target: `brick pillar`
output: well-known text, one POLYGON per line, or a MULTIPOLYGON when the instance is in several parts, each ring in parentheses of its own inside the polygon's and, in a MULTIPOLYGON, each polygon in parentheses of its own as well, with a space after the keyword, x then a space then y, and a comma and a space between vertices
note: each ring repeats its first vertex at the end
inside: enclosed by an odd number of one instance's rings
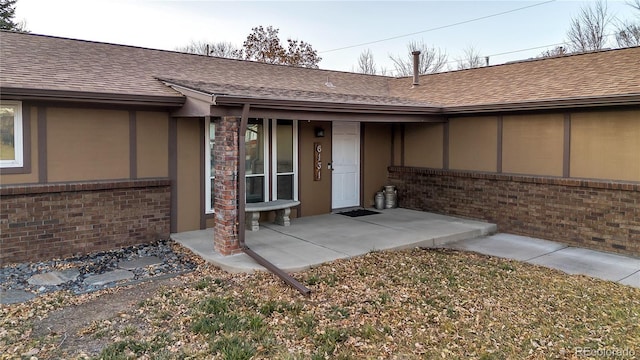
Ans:
POLYGON ((215 161, 214 206, 215 215, 214 236, 214 249, 222 255, 230 255, 241 251, 238 242, 237 182, 236 178, 238 159, 238 132, 240 120, 238 117, 229 116, 220 118, 216 123, 214 155, 215 161))

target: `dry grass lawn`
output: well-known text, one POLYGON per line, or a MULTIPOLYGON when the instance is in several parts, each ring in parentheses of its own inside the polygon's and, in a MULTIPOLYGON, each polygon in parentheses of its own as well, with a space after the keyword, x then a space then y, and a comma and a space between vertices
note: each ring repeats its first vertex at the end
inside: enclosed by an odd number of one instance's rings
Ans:
POLYGON ((101 299, 115 301, 124 288, 80 296, 61 293, 47 295, 29 303, 2 307, 0 326, 0 358, 80 358, 91 357, 107 359, 205 359, 212 358, 235 359, 263 358, 268 359, 402 359, 463 358, 500 359, 585 358, 579 349, 620 354, 624 357, 640 356, 640 289, 580 276, 571 276, 552 270, 522 263, 455 251, 414 249, 400 252, 374 252, 358 258, 338 261, 294 275, 314 291, 310 298, 305 298, 269 273, 234 275, 202 263, 195 272, 180 277, 175 285, 163 287, 107 319, 88 322, 72 333, 53 332, 37 336, 32 330, 58 310, 101 299), (69 347, 70 338, 100 341, 101 347, 93 352, 81 346, 69 347))

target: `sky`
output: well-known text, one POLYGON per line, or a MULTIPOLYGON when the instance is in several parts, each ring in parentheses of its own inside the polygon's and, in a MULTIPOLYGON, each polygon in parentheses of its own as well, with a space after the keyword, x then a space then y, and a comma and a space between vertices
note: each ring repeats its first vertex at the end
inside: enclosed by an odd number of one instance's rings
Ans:
MULTIPOLYGON (((240 47, 254 26, 271 26, 280 30, 279 34, 283 43, 288 38, 302 40, 311 44, 321 57, 320 68, 350 72, 355 69, 359 55, 369 48, 379 68, 394 69, 388 55, 406 55, 409 41, 420 41, 447 53, 449 61, 448 66, 454 68, 466 49, 473 47, 482 57, 489 56, 491 65, 535 57, 547 48, 566 40, 566 33, 572 17, 577 16, 581 7, 593 4, 593 1, 548 0, 530 1, 513 0, 505 1, 279 1, 84 0, 18 0, 16 7, 16 20, 24 22, 31 33, 168 50, 174 50, 193 41, 230 42, 240 47)), ((609 13, 619 19, 635 19, 636 13, 621 0, 608 0, 609 13)))

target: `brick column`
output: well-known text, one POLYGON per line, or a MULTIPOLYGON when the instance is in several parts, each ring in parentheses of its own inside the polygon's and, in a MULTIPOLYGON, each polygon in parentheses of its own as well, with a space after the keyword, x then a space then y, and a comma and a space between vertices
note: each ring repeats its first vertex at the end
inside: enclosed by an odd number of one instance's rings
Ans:
POLYGON ((222 255, 230 255, 241 251, 238 242, 237 182, 236 178, 238 159, 238 131, 240 121, 239 117, 229 116, 220 118, 216 123, 214 155, 215 161, 214 206, 215 215, 214 236, 214 249, 222 255))

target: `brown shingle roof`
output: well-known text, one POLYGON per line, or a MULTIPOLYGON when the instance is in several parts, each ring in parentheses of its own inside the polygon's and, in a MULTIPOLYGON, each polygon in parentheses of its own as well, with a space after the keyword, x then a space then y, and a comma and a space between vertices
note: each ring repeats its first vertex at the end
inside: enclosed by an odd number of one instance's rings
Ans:
POLYGON ((456 107, 623 95, 640 93, 640 47, 547 59, 542 59, 475 69, 420 76, 421 86, 412 89, 410 78, 393 78, 324 70, 291 67, 187 54, 176 52, 28 34, 0 31, 0 87, 45 90, 77 91, 108 94, 179 97, 183 96, 157 79, 171 79, 182 84, 211 93, 221 91, 231 95, 361 104, 456 107), (335 86, 327 86, 327 81, 335 86))
POLYGON ((588 97, 640 94, 640 47, 566 56, 555 58, 541 59, 474 69, 426 75, 420 77, 420 86, 411 89, 412 78, 390 79, 390 95, 428 102, 436 106, 462 106, 496 104, 588 97))
POLYGON ((170 78, 194 80, 220 84, 230 84, 315 92, 333 94, 345 94, 369 96, 386 96, 388 92, 386 77, 313 69, 291 67, 157 50, 37 35, 8 32, 0 32, 0 84, 4 87, 30 88, 35 89, 82 91, 90 92, 165 96, 178 94, 161 83, 157 78, 170 78), (327 81, 331 82, 335 87, 326 87, 327 81))

